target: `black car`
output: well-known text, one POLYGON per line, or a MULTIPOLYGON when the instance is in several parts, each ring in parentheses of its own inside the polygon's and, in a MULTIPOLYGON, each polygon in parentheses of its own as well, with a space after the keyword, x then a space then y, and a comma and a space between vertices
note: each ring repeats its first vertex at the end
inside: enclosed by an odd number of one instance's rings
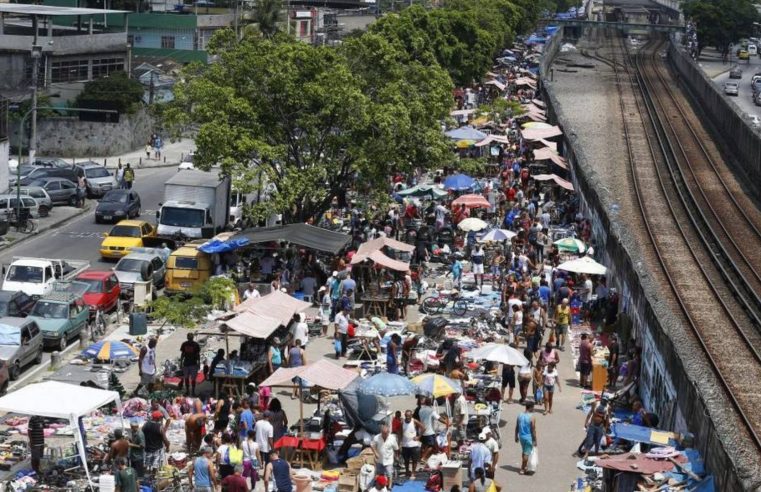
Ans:
POLYGON ((32 297, 20 291, 13 292, 9 291, 0 291, 0 317, 10 316, 11 317, 26 317, 34 306, 36 302, 32 297))
POLYGON ((26 176, 21 179, 21 185, 29 185, 32 181, 44 178, 49 178, 53 177, 66 179, 74 183, 78 183, 78 178, 76 170, 72 168, 42 167, 38 167, 26 176))
POLYGON ((138 217, 140 213, 141 202, 138 193, 132 190, 120 189, 108 191, 99 201, 95 211, 95 223, 108 222, 119 222, 117 221, 138 217))

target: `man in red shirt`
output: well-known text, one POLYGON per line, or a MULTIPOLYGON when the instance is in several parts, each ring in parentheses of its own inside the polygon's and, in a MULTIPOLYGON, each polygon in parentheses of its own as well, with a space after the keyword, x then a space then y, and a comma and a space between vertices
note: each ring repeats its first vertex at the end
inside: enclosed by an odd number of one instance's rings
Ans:
POLYGON ((227 476, 221 481, 222 489, 228 492, 249 492, 250 489, 245 478, 241 477, 242 469, 244 468, 239 464, 234 466, 234 474, 227 476))
POLYGON ((584 333, 581 336, 581 342, 579 348, 579 358, 580 384, 581 388, 586 388, 588 384, 588 379, 592 369, 592 351, 593 347, 591 342, 590 342, 588 334, 584 333))

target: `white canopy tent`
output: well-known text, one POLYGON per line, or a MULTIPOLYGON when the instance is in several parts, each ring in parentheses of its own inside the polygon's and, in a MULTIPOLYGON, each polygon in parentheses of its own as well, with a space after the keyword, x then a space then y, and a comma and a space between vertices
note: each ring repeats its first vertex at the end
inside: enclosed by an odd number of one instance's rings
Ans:
POLYGON ((119 394, 115 392, 53 381, 47 381, 26 386, 0 398, 0 412, 64 419, 69 420, 89 483, 93 484, 87 464, 85 447, 79 428, 78 419, 112 402, 116 403, 119 415, 122 415, 122 407, 119 394))

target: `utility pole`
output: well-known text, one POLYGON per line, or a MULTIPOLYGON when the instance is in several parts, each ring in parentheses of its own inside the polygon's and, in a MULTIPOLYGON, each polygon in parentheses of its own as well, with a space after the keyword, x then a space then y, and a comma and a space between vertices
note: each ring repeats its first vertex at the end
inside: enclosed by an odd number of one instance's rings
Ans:
POLYGON ((154 76, 155 72, 151 71, 150 85, 149 88, 149 105, 152 105, 154 100, 154 76))
MULTIPOLYGON (((39 58, 41 57, 42 47, 38 45, 38 19, 36 15, 33 18, 33 43, 31 51, 32 71, 32 94, 31 109, 32 113, 31 134, 29 148, 29 161, 31 164, 34 160, 36 152, 37 134, 37 97, 38 87, 39 65, 39 58)), ((22 163, 19 158, 19 165, 22 163)))

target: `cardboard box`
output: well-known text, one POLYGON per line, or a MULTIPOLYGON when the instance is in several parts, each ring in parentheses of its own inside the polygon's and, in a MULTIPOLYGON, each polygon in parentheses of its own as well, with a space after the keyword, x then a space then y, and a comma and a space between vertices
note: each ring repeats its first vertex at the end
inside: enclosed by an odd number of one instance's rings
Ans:
POLYGON ((357 492, 359 487, 358 486, 358 474, 354 472, 348 470, 343 473, 339 476, 337 491, 340 492, 357 492))
POLYGON ((450 490, 453 485, 457 485, 458 487, 462 487, 463 477, 463 469, 460 461, 450 461, 440 467, 443 477, 443 486, 442 490, 450 490))

